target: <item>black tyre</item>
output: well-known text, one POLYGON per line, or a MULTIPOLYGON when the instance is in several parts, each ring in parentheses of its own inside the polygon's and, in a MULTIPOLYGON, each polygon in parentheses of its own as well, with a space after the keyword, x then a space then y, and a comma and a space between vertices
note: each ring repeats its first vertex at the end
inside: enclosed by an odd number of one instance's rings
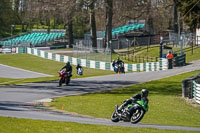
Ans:
POLYGON ((115 122, 119 122, 119 119, 116 113, 117 112, 114 112, 111 117, 111 121, 115 122))
POLYGON ((131 119, 131 123, 135 124, 139 122, 143 117, 145 113, 145 111, 141 109, 138 109, 132 114, 131 119))
POLYGON ((70 81, 70 79, 68 78, 66 79, 65 80, 65 84, 68 85, 70 81))
POLYGON ((61 78, 59 80, 59 86, 62 86, 62 82, 63 82, 61 78))

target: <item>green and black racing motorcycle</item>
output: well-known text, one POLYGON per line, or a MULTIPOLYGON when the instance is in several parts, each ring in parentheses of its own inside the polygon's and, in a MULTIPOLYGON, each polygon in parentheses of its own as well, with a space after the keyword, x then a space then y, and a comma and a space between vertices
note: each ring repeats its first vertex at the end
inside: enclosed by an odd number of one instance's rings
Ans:
POLYGON ((111 119, 114 122, 124 121, 133 123, 134 124, 138 123, 143 117, 148 110, 148 103, 147 103, 142 100, 133 102, 130 104, 126 106, 120 110, 118 110, 118 106, 116 104, 115 107, 115 112, 112 114, 111 119))

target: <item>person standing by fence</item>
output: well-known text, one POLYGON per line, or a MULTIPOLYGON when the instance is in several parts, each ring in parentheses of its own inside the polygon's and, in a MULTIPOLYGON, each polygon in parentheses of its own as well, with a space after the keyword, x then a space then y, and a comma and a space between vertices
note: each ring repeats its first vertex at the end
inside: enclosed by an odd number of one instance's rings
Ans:
POLYGON ((170 50, 166 57, 168 60, 168 69, 172 69, 173 67, 173 55, 171 51, 170 50))

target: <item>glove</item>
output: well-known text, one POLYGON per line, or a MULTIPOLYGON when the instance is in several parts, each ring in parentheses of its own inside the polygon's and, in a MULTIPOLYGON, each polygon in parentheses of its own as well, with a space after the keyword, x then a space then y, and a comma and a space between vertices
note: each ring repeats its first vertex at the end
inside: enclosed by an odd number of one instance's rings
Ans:
POLYGON ((128 101, 130 100, 128 99, 127 99, 122 102, 124 103, 128 101))

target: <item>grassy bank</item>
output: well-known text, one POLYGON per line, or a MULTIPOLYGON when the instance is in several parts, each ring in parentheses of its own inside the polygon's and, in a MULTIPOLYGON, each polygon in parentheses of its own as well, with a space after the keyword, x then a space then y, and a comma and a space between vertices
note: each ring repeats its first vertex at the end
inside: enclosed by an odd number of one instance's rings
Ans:
MULTIPOLYGON (((154 46, 152 46, 148 48, 148 52, 146 46, 143 46, 136 48, 134 55, 138 57, 140 56, 141 57, 159 57, 159 55, 160 47, 156 45, 154 46)), ((184 47, 183 52, 186 53, 186 61, 187 63, 192 61, 200 59, 199 55, 200 51, 200 48, 196 46, 195 46, 192 52, 192 47, 185 48, 184 47)), ((125 59, 121 57, 122 60, 126 63, 132 64, 137 62, 133 62, 131 61, 132 59, 133 51, 131 51, 134 48, 130 48, 129 61, 128 60, 128 59, 125 60, 125 59)), ((112 56, 114 58, 111 58, 116 60, 118 56, 118 53, 123 52, 128 53, 127 49, 122 50, 124 51, 121 50, 121 51, 116 50, 118 51, 112 56)), ((172 47, 173 52, 180 53, 180 48, 174 47, 172 47)), ((127 56, 126 58, 128 58, 128 55, 125 56, 127 56)))
POLYGON ((131 97, 134 93, 139 93, 142 88, 148 88, 150 92, 149 97, 149 106, 150 106, 149 110, 141 122, 151 124, 172 125, 187 126, 200 127, 199 122, 200 124, 200 118, 199 120, 200 112, 200 107, 194 107, 189 104, 187 104, 185 100, 181 98, 182 89, 181 88, 181 81, 186 78, 195 75, 200 72, 200 71, 196 71, 187 73, 171 77, 140 84, 127 87, 118 89, 111 91, 94 94, 81 95, 81 96, 62 97, 54 99, 50 105, 55 107, 60 110, 63 104, 66 111, 75 112, 79 114, 89 115, 94 117, 107 118, 109 119, 111 115, 114 110, 114 105, 116 104, 120 105, 123 100, 131 97))
MULTIPOLYGON (((58 80, 58 72, 65 64, 66 63, 58 62, 46 59, 31 55, 25 54, 6 54, 0 56, 0 64, 8 65, 14 67, 21 68, 23 69, 32 71, 46 74, 53 75, 53 77, 49 77, 37 78, 27 79, 17 80, 1 78, 0 81, 0 83, 4 83, 2 82, 7 81, 13 80, 14 81, 8 84, 12 84, 22 83, 33 82, 45 81, 54 80, 58 80)), ((81 78, 95 76, 99 76, 111 74, 114 74, 114 72, 110 71, 101 70, 97 69, 93 69, 84 67, 84 72, 83 76, 78 76, 76 73, 76 66, 72 65, 73 69, 73 74, 72 78, 81 78)))
POLYGON ((124 127, 110 126, 96 125, 82 124, 66 122, 47 121, 37 120, 20 119, 5 117, 0 117, 0 132, 3 133, 125 133, 123 132, 130 133, 140 133, 161 133, 159 132, 166 133, 193 133, 195 132, 183 131, 163 130, 154 129, 150 128, 138 128, 124 127))

